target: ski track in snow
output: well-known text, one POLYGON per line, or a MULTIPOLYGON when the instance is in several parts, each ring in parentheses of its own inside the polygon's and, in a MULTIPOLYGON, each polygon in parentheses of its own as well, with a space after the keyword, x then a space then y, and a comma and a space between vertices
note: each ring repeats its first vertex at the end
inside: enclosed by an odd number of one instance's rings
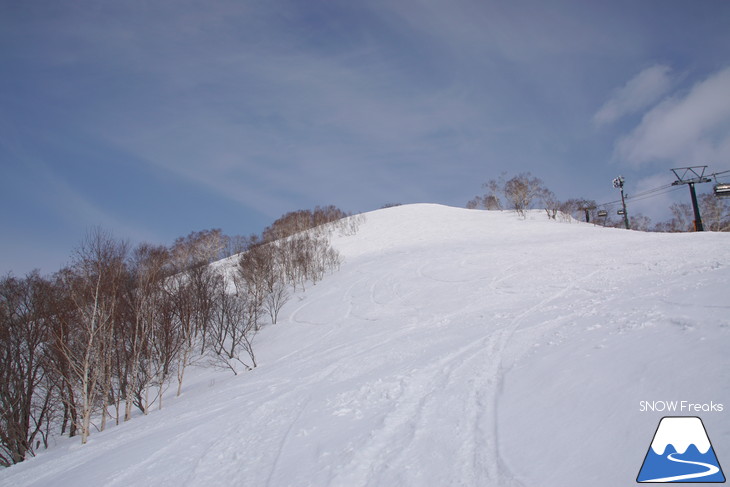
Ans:
MULTIPOLYGON (((501 481, 501 485, 523 485, 514 478, 499 455, 498 396, 503 379, 504 369, 502 361, 505 349, 510 339, 528 316, 538 313, 546 305, 563 296, 581 282, 592 278, 594 272, 576 279, 565 279, 566 284, 530 307, 511 318, 500 328, 496 326, 485 337, 442 358, 415 374, 395 407, 385 415, 379 427, 373 431, 367 443, 361 446, 350 462, 340 468, 340 472, 332 480, 332 485, 378 485, 389 480, 388 473, 407 467, 406 452, 422 431, 427 431, 430 424, 443 418, 443 396, 434 396, 433 391, 443 390, 453 381, 459 384, 471 383, 465 409, 468 434, 455 457, 460 464, 456 469, 457 475, 450 480, 460 485, 468 485, 501 481)), ((366 289, 369 303, 382 308, 396 303, 379 302, 375 296, 378 288, 394 289, 390 275, 398 276, 402 280, 410 271, 397 266, 385 275, 375 273, 359 280, 344 292, 343 300, 357 288, 366 289)), ((426 270, 434 264, 420 264, 413 275, 417 279, 427 279, 437 283, 450 285, 469 281, 437 278, 426 270)), ((538 262, 529 260, 522 264, 523 270, 509 273, 504 278, 491 280, 490 287, 495 291, 499 290, 499 282, 508 279, 520 279, 523 274, 530 272, 538 262)), ((370 356, 373 350, 369 350, 364 356, 370 356)), ((508 270, 514 269, 516 265, 509 265, 508 270)), ((353 314, 349 309, 346 317, 353 314)))

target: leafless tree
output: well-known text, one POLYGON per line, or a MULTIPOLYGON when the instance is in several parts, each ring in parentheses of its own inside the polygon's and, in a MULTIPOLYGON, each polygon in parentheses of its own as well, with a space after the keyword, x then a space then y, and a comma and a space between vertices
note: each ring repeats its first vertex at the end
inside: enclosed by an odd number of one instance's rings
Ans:
POLYGON ((239 235, 235 235, 227 238, 227 247, 226 252, 227 256, 231 256, 239 254, 245 252, 249 245, 249 241, 247 237, 239 235))
MULTIPOLYGON (((482 196, 478 196, 467 203, 467 207, 472 208, 482 207, 489 210, 500 210, 504 208, 501 197, 505 199, 509 207, 516 210, 518 214, 524 216, 526 210, 531 209, 533 202, 544 201, 549 198, 552 203, 556 202, 554 195, 545 188, 543 181, 527 172, 507 179, 505 172, 497 179, 492 179, 482 185, 488 191, 482 196)), ((552 217, 552 208, 547 208, 548 216, 552 217)))
POLYGON ((503 189, 504 196, 509 202, 512 208, 520 214, 524 216, 526 210, 530 209, 533 202, 544 197, 546 190, 541 179, 533 176, 529 173, 522 173, 512 178, 505 182, 503 189))
POLYGON ((728 199, 721 199, 716 197, 712 194, 703 194, 699 199, 699 203, 704 226, 707 230, 712 231, 726 232, 730 230, 730 204, 728 199))
POLYGON ((475 196, 473 199, 468 201, 466 205, 467 210, 468 209, 478 209, 482 207, 483 205, 483 198, 480 196, 475 196))
POLYGON ((348 217, 347 213, 338 208, 333 205, 327 205, 329 206, 321 207, 317 206, 312 213, 311 227, 314 228, 325 225, 329 223, 338 221, 348 217))
POLYGON ((176 367, 178 383, 177 395, 181 395, 184 376, 187 366, 191 364, 196 345, 195 314, 195 295, 192 283, 184 273, 179 273, 174 275, 168 285, 168 297, 174 317, 172 323, 176 327, 175 335, 180 341, 177 347, 177 363, 176 367))
POLYGON ((675 203, 670 206, 670 210, 673 216, 673 217, 669 223, 669 231, 674 232, 686 232, 694 230, 694 216, 693 211, 690 205, 686 203, 675 203))
POLYGON ((256 313, 252 311, 256 304, 251 302, 252 297, 246 290, 246 283, 239 275, 234 278, 234 290, 229 289, 224 276, 218 275, 216 279, 215 291, 216 297, 216 310, 212 328, 212 339, 215 363, 222 364, 237 375, 238 371, 237 364, 243 366, 247 371, 257 366, 252 345, 252 339, 256 329, 256 313), (244 353, 250 361, 248 363, 244 353))
POLYGON ((9 276, 0 281, 0 467, 23 461, 29 455, 34 455, 34 444, 39 436, 46 445, 50 419, 54 412, 53 387, 47 372, 48 368, 44 351, 48 338, 48 323, 49 309, 46 297, 50 290, 50 284, 35 271, 22 280, 9 276))
POLYGON ((79 390, 80 408, 79 428, 81 432, 81 441, 85 444, 90 433, 91 418, 98 405, 102 415, 102 428, 106 419, 111 383, 111 353, 113 345, 114 329, 123 278, 127 248, 126 243, 114 239, 109 233, 97 228, 90 231, 76 252, 70 273, 66 274, 66 284, 77 312, 75 317, 78 321, 67 326, 70 334, 57 342, 61 352, 67 359, 73 377, 79 390))
POLYGON ((555 220, 557 216, 561 211, 562 204, 557 198, 553 192, 545 188, 544 188, 541 195, 541 199, 543 203, 543 206, 549 219, 555 220))
POLYGON ((351 214, 345 217, 329 224, 334 226, 340 236, 351 236, 356 234, 361 226, 366 220, 365 215, 361 214, 351 214))
POLYGON ((207 349, 209 331, 216 305, 215 300, 215 290, 218 273, 212 269, 208 264, 187 269, 185 276, 192 288, 194 337, 199 343, 199 354, 203 355, 207 349))
MULTIPOLYGON (((259 327, 259 312, 267 305, 267 296, 275 290, 284 279, 284 265, 282 251, 280 242, 271 242, 251 246, 248 251, 241 255, 238 266, 238 277, 246 286, 241 290, 246 292, 251 310, 254 314, 254 323, 257 331, 259 327)), ((277 303, 270 300, 268 303, 282 307, 287 297, 284 292, 277 303)), ((266 309, 271 313, 274 309, 266 309)))
MULTIPOLYGON (((174 293, 166 293, 160 301, 157 311, 157 320, 150 340, 151 344, 149 356, 144 358, 145 366, 141 368, 149 378, 152 384, 157 386, 158 408, 161 410, 163 393, 172 377, 176 374, 181 352, 186 343, 186 335, 185 331, 190 329, 182 326, 178 319, 180 301, 174 298, 174 293)), ((148 412, 150 407, 149 388, 145 388, 137 393, 135 400, 137 405, 144 411, 148 412)))
MULTIPOLYGON (((130 311, 129 325, 123 338, 124 348, 124 371, 119 373, 124 379, 125 386, 123 390, 125 402, 124 422, 130 420, 133 405, 140 404, 140 396, 147 391, 156 375, 155 362, 151 357, 153 351, 152 344, 155 330, 161 321, 160 314, 166 298, 165 283, 169 273, 170 258, 168 250, 162 246, 154 246, 147 244, 140 244, 133 252, 130 264, 130 278, 127 290, 127 300, 130 311)), ((148 412, 148 408, 144 407, 143 412, 148 412)))
POLYGON ((470 209, 477 209, 482 208, 488 210, 502 210, 503 208, 499 195, 502 194, 505 181, 505 174, 502 174, 499 179, 494 179, 482 184, 482 187, 486 189, 486 193, 481 196, 477 195, 467 203, 466 207, 470 209))
POLYGON ((638 231, 650 231, 652 227, 651 226, 651 219, 643 214, 638 213, 630 215, 630 229, 638 231))
POLYGON ((227 239, 220 229, 212 229, 193 232, 187 236, 178 238, 173 245, 171 250, 172 258, 176 267, 180 270, 192 267, 196 267, 204 264, 208 264, 214 261, 225 257, 225 250, 228 244, 227 239))
POLYGON ((312 230, 316 231, 311 233, 319 233, 322 231, 329 231, 327 224, 345 219, 350 215, 332 205, 322 207, 317 207, 313 210, 299 210, 287 213, 278 219, 263 231, 263 239, 266 243, 284 239, 290 236, 312 230))
POLYGON ((560 211, 580 221, 586 221, 586 211, 588 211, 588 220, 595 223, 597 218, 597 209, 598 205, 595 200, 591 200, 583 198, 572 198, 561 203, 560 207, 560 211))
POLYGON ((79 423, 79 403, 75 386, 76 382, 72 360, 72 356, 66 352, 71 343, 76 341, 76 325, 79 313, 71 296, 71 291, 67 284, 74 276, 70 268, 64 268, 54 275, 51 281, 52 289, 47 297, 50 301, 48 318, 49 322, 49 341, 46 351, 48 362, 48 373, 52 376, 58 399, 63 409, 61 428, 61 435, 65 434, 67 430, 70 437, 76 436, 79 423))
POLYGON ((283 280, 280 279, 273 282, 264 299, 264 308, 268 313, 272 324, 277 324, 279 312, 289 299, 289 295, 286 284, 283 280))

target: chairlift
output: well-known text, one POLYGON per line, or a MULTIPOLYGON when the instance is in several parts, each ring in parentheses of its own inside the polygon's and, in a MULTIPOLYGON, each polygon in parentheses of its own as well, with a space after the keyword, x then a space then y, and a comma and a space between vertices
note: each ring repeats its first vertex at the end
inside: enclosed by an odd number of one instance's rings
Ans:
POLYGON ((626 211, 622 209, 618 209, 620 210, 617 210, 617 215, 625 215, 626 211))
POLYGON ((597 214, 598 217, 606 217, 608 213, 607 210, 599 210, 597 214))
POLYGON ((714 186, 714 192, 715 196, 721 198, 725 198, 730 197, 730 183, 719 183, 714 186))

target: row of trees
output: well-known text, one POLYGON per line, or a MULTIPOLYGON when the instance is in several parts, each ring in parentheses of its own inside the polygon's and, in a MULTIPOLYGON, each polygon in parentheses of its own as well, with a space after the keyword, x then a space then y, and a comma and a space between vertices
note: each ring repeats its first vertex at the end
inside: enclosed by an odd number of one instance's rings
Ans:
MULTIPOLYGON (((652 226, 650 220, 644 216, 644 221, 638 221, 634 224, 632 219, 632 229, 665 232, 689 232, 695 230, 693 207, 688 203, 675 203, 670 206, 672 218, 667 221, 658 223, 652 226)), ((730 231, 730 202, 726 199, 720 199, 711 194, 703 194, 698 197, 698 204, 703 223, 706 230, 724 232, 730 231)))
MULTIPOLYGON (((467 203, 466 207, 474 209, 479 208, 494 210, 511 209, 524 216, 526 210, 539 207, 545 210, 549 218, 570 217, 583 220, 587 212, 590 220, 610 227, 623 227, 623 220, 610 214, 605 217, 598 217, 599 206, 594 200, 584 199, 571 199, 560 202, 541 180, 528 172, 519 174, 509 179, 504 175, 497 179, 492 179, 482 185, 486 190, 485 194, 475 197, 467 203)), ((691 205, 684 203, 674 203, 670 208, 673 217, 669 220, 652 225, 650 218, 640 214, 630 214, 630 227, 636 230, 666 232, 685 232, 694 230, 694 215, 691 205)), ((712 231, 730 231, 730 205, 727 200, 717 198, 710 193, 699 196, 699 205, 705 228, 712 231)))
POLYGON ((84 444, 93 429, 104 430, 110 420, 117 422, 130 420, 135 409, 147 414, 153 407, 162 408, 163 393, 174 383, 180 396, 186 371, 191 364, 221 366, 235 373, 257 367, 252 341, 257 331, 266 323, 276 323, 279 312, 289 296, 289 290, 316 281, 340 265, 340 255, 330 246, 330 236, 335 232, 356 232, 359 220, 330 207, 284 215, 261 236, 229 239, 218 230, 198 231, 178 240, 170 247, 141 244, 134 248, 99 228, 90 232, 72 256, 70 265, 48 278, 34 271, 22 279, 9 275, 0 280, 0 466, 16 464, 47 444, 51 434, 79 436, 84 444), (232 241, 243 253, 216 263, 233 250, 232 241), (301 223, 305 216, 309 217, 307 226, 301 223))
POLYGON ((490 180, 482 185, 488 191, 482 196, 477 196, 468 202, 466 207, 471 209, 482 208, 490 210, 501 210, 508 209, 515 210, 519 215, 524 216, 526 211, 540 205, 546 212, 549 218, 556 219, 559 215, 564 217, 573 216, 581 212, 583 208, 596 207, 596 202, 583 199, 572 199, 560 202, 553 192, 546 187, 542 180, 528 172, 520 174, 509 179, 503 174, 500 178, 490 180))

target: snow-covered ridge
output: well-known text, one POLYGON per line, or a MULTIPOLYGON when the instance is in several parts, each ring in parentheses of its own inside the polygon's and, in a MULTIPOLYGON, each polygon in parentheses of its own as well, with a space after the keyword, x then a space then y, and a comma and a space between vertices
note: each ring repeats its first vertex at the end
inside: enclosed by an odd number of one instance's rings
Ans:
MULTIPOLYGON (((424 204, 399 206, 367 213, 357 235, 332 236, 332 245, 345 257, 340 270, 293 296, 280 313, 279 324, 264 328, 254 342, 259 368, 238 376, 209 369, 196 370, 179 398, 167 397, 165 409, 90 436, 87 446, 66 438, 24 463, 0 472, 0 485, 27 486, 127 485, 388 486, 612 486, 633 484, 661 415, 639 411, 639 401, 672 396, 695 402, 730 403, 726 374, 730 367, 730 321, 726 302, 730 285, 730 234, 652 234, 550 220, 539 210, 522 219, 512 212, 489 212, 424 204)), ((730 452, 730 424, 721 412, 701 416, 721 463, 730 452)))

